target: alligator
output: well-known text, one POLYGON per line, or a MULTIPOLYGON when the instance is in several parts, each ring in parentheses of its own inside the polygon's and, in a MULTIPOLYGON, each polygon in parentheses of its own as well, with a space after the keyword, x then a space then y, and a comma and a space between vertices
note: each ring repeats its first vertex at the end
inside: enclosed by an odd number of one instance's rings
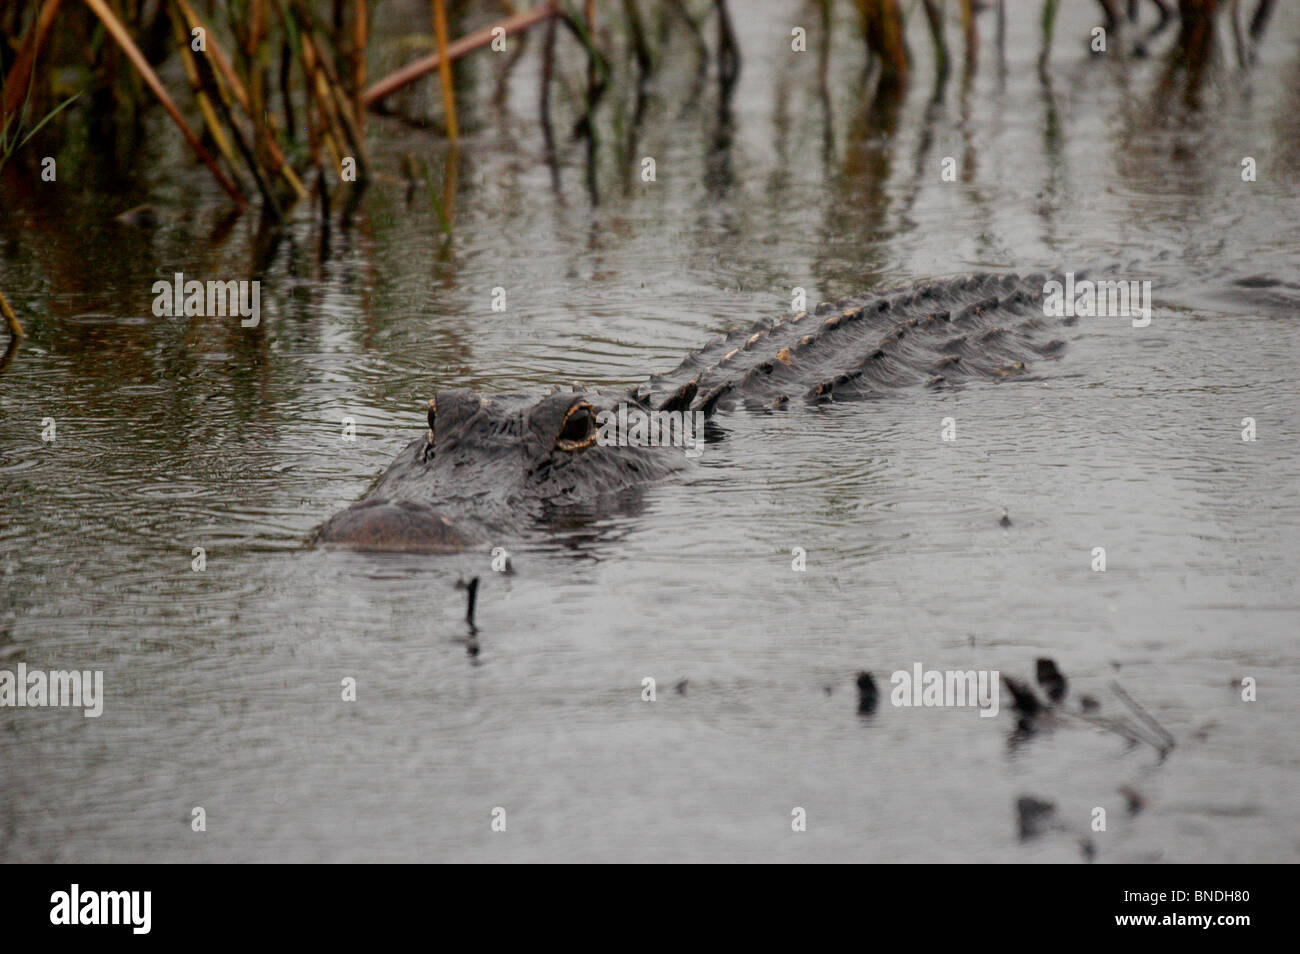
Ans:
POLYGON ((621 408, 648 415, 682 412, 699 421, 738 406, 772 413, 799 401, 816 404, 881 397, 912 386, 947 387, 969 380, 997 381, 1030 375, 1032 362, 1057 359, 1065 342, 1048 336, 1052 325, 1073 320, 1045 319, 1042 304, 1048 275, 984 274, 896 287, 735 328, 688 355, 675 370, 653 376, 629 391, 557 387, 544 396, 518 393, 483 395, 464 389, 439 390, 427 404, 427 432, 408 443, 363 499, 328 520, 315 535, 315 544, 364 551, 455 552, 504 539, 556 507, 593 504, 640 485, 663 479, 690 464, 682 447, 611 444, 601 439, 603 423, 621 408))

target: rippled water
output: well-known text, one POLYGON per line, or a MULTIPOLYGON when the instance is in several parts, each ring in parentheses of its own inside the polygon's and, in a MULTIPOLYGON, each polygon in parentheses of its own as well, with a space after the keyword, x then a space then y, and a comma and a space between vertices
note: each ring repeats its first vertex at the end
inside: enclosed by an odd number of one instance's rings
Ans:
POLYGON ((791 6, 770 0, 736 23, 745 66, 726 118, 713 80, 669 68, 654 83, 634 148, 606 138, 591 168, 584 145, 561 138, 556 188, 536 115, 538 43, 528 49, 493 105, 496 64, 482 55, 463 65, 465 140, 454 171, 454 235, 445 240, 424 187, 408 197, 399 169, 405 151, 427 158, 440 191, 447 162, 437 137, 393 119, 371 120, 378 183, 329 231, 304 207, 270 253, 252 214, 234 221, 202 172, 173 157, 113 190, 62 180, 53 198, 5 173, 0 282, 31 333, 0 379, 0 667, 104 669, 107 700, 99 720, 65 710, 0 709, 0 858, 7 860, 1078 860, 1089 836, 1100 861, 1300 860, 1296 542, 1300 495, 1296 218, 1300 186, 1300 17, 1281 9, 1249 74, 1225 52, 1194 110, 1180 81, 1163 84, 1161 58, 1092 61, 1084 50, 1089 5, 1062 12, 1048 80, 1035 73, 1037 16, 1011 16, 1003 70, 986 15, 979 68, 935 97, 924 35, 913 33, 917 79, 897 100, 874 98, 849 29, 834 42, 825 98, 818 94, 817 53, 788 54, 791 6), (513 544, 515 575, 493 574, 484 552, 438 557, 323 553, 303 546, 314 526, 358 497, 422 425, 421 406, 435 388, 534 389, 562 382, 631 386, 731 324, 786 310, 794 285, 818 299, 941 274, 1100 264, 1155 283, 1156 320, 1141 330, 1118 318, 1080 321, 1062 361, 1031 381, 901 393, 884 401, 721 417, 716 439, 687 475, 513 544), (1178 739, 1169 757, 1077 723, 1016 741, 1013 715, 891 707, 860 719, 852 680, 858 670, 991 668, 1028 677, 1044 654, 1116 716, 1115 678, 1178 739), (151 315, 152 281, 171 276, 241 278, 265 259, 262 327, 151 315), (1013 806, 1021 794, 1057 802, 1064 829, 1021 843, 1013 806), (480 575, 477 659, 466 654, 460 576, 480 575), (161 227, 140 232, 111 217, 145 199, 160 207, 161 227), (1129 818, 1119 787, 1138 789, 1147 808, 1129 818), (1258 679, 1259 701, 1245 704, 1233 680, 1258 679), (656 183, 636 178, 638 156, 656 157, 656 183), (1089 833, 1092 807, 1108 808, 1109 832, 1089 833), (958 160, 960 182, 940 181, 944 156, 958 160), (356 678, 358 702, 340 702, 340 679, 356 678), (1241 157, 1257 159, 1258 182, 1241 182, 1241 157), (658 702, 640 701, 644 677, 658 679, 658 702), (807 809, 808 831, 791 832, 792 807, 807 809), (207 810, 207 833, 189 830, 195 805, 207 810), (507 809, 507 834, 489 829, 496 806, 507 809), (490 310, 495 286, 507 289, 507 312, 490 310), (956 419, 957 441, 938 439, 943 418, 956 419), (357 441, 340 441, 342 418, 355 418, 357 441), (1096 546, 1106 547, 1107 572, 1089 569, 1096 546), (807 571, 791 571, 794 547, 807 550, 807 571), (191 570, 192 547, 206 548, 206 570, 191 570))

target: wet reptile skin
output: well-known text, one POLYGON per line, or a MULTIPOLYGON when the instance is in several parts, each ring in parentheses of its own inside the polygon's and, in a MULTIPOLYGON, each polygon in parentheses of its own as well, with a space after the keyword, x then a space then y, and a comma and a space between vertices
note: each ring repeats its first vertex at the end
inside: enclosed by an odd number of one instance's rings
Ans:
POLYGON ((646 411, 699 411, 707 417, 737 406, 770 411, 799 401, 814 403, 879 398, 916 386, 947 387, 972 379, 1001 380, 1026 377, 1037 363, 1057 358, 1065 343, 1049 333, 1072 320, 1043 318, 1044 283, 1057 275, 986 275, 919 283, 816 306, 816 310, 769 319, 715 338, 668 373, 656 374, 627 393, 575 388, 542 396, 515 393, 483 395, 463 390, 440 391, 431 402, 430 432, 407 445, 363 500, 330 519, 314 537, 319 545, 369 551, 450 552, 513 535, 552 507, 604 500, 624 489, 664 478, 685 465, 681 448, 589 445, 571 450, 584 421, 621 404, 646 411))

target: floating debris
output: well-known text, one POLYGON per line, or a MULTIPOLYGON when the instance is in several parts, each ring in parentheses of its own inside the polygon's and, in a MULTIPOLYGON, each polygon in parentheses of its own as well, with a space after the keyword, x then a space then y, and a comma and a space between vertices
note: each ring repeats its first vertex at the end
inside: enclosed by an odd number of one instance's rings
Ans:
POLYGON ((1036 662, 1036 679, 1039 685, 1053 703, 1060 703, 1065 697, 1068 687, 1068 681, 1058 669, 1054 661, 1049 658, 1039 658, 1036 662))
POLYGON ((1138 792, 1129 786, 1121 786, 1119 792, 1125 797, 1127 813, 1131 816, 1137 815, 1146 805, 1146 799, 1138 792))
POLYGON ((474 620, 477 593, 480 581, 477 576, 466 582, 462 578, 457 580, 453 587, 467 591, 467 606, 465 620, 467 624, 468 632, 464 641, 466 648, 467 654, 476 665, 481 648, 477 635, 478 630, 474 620))
POLYGON ((1027 683, 1023 683, 1004 674, 1002 680, 1014 698, 1013 707, 1025 716, 1034 717, 1043 711, 1045 707, 1037 697, 1027 683))
POLYGON ((146 230, 156 229, 159 225, 161 220, 157 210, 152 204, 145 203, 126 210, 115 217, 115 221, 138 228, 146 230))
POLYGON ((474 618, 475 614, 477 593, 480 581, 478 577, 473 577, 468 583, 462 579, 458 579, 455 585, 455 589, 462 589, 467 591, 467 603, 466 620, 472 627, 475 625, 474 618))
POLYGON ((1160 740, 1163 744, 1155 746, 1159 749, 1162 759, 1175 745, 1175 738, 1126 692, 1117 682, 1113 681, 1109 684, 1111 689, 1160 740))
POLYGON ((870 672, 860 671, 857 676, 856 681, 858 692, 858 714, 867 714, 875 711, 878 700, 878 691, 874 680, 870 672))
POLYGON ((1067 719, 1076 719, 1123 736, 1133 745, 1144 743, 1154 747, 1163 759, 1175 745, 1175 738, 1113 680, 1109 686, 1138 718, 1136 723, 1128 720, 1103 718, 1094 714, 1100 707, 1096 699, 1090 696, 1080 697, 1080 711, 1068 712, 1056 706, 1066 695, 1068 681, 1051 659, 1037 659, 1036 678, 1052 702, 1044 704, 1027 684, 1004 674, 1001 679, 1014 698, 1013 707, 1019 714, 1017 726, 1022 735, 1032 735, 1043 721, 1054 723, 1067 719))
POLYGON ((1016 805, 1019 834, 1021 841, 1036 837, 1048 829, 1057 827, 1056 807, 1054 803, 1023 795, 1017 801, 1016 805))

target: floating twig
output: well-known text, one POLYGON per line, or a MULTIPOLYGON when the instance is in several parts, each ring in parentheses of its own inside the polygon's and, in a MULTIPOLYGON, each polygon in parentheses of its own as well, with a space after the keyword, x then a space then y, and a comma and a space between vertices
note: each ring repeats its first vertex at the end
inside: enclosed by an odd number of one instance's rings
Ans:
POLYGON ((1164 741, 1161 755, 1175 747, 1175 739, 1164 727, 1129 695, 1117 682, 1112 680, 1109 685, 1112 690, 1138 717, 1144 723, 1164 741))
POLYGON ((1127 723, 1118 720, 1105 718, 1081 712, 1077 713, 1060 713, 1122 736, 1134 744, 1144 743, 1151 746, 1163 754, 1164 750, 1162 745, 1143 734, 1127 723))
POLYGON ((478 576, 472 578, 467 582, 459 579, 455 585, 457 589, 463 589, 467 591, 467 602, 466 621, 471 627, 475 626, 474 618, 476 606, 476 601, 477 593, 480 581, 478 576))

